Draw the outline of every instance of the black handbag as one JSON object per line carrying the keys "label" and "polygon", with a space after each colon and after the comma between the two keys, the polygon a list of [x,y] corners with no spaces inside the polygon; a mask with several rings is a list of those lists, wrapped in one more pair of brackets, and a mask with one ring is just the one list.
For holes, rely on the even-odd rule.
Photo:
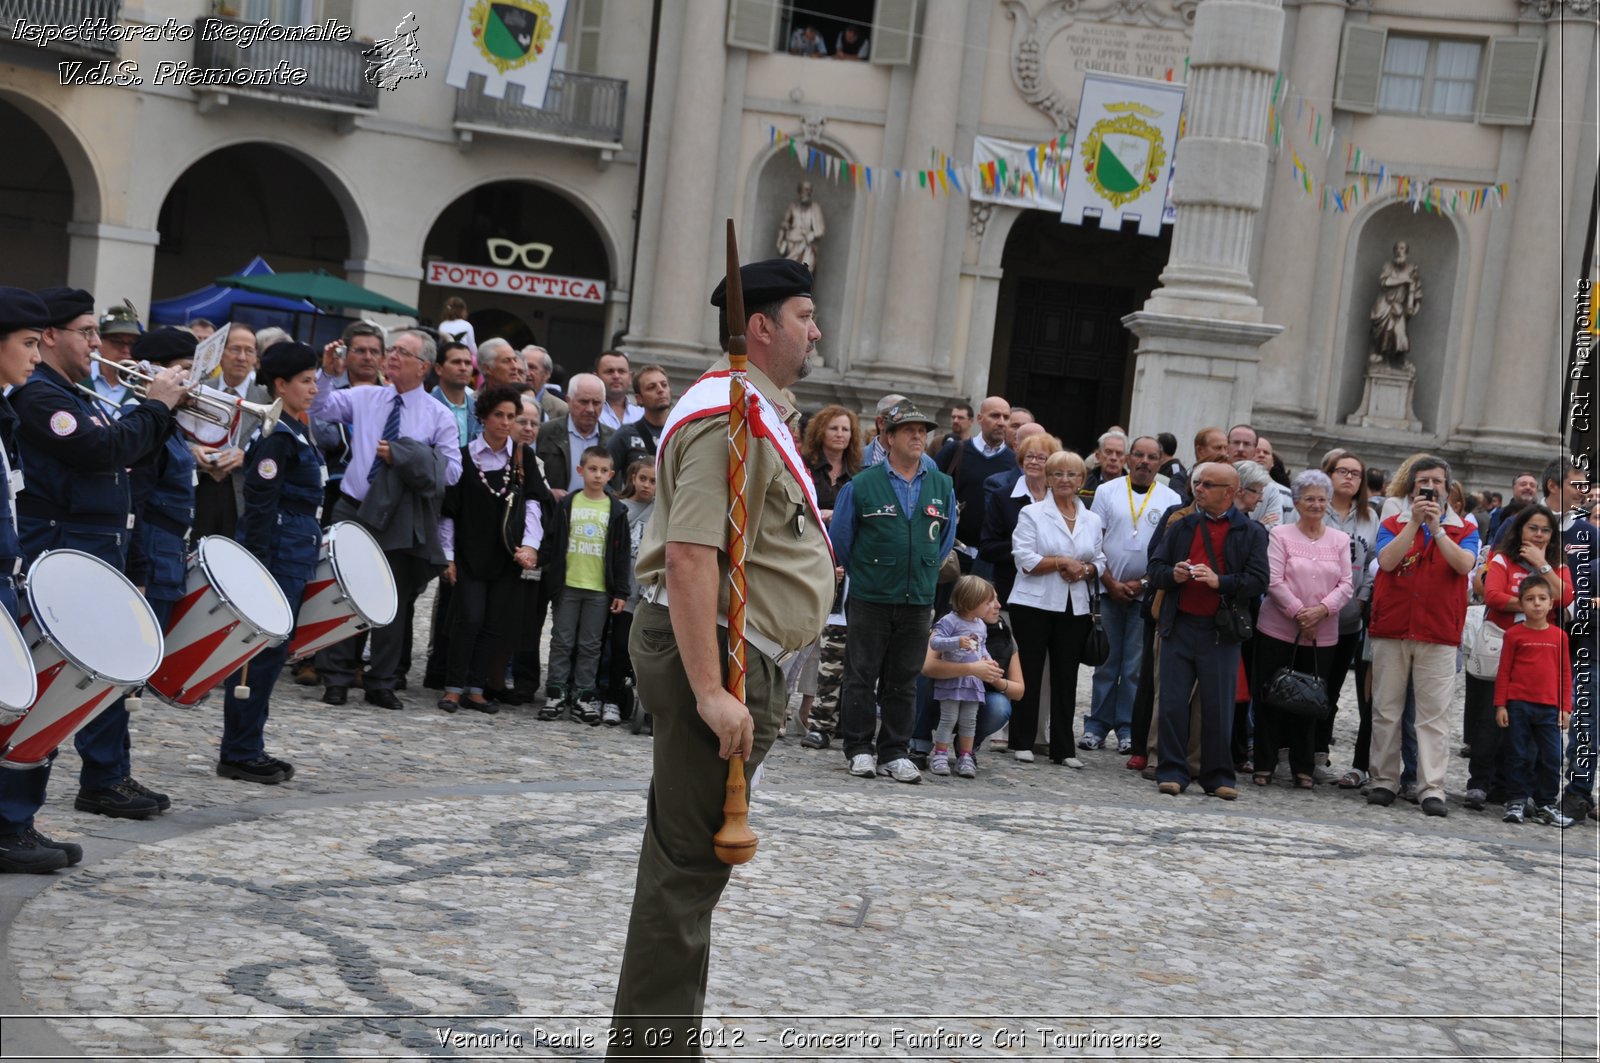
{"label": "black handbag", "polygon": [[[1214,620],[1219,639],[1224,642],[1237,644],[1249,640],[1254,635],[1254,624],[1248,607],[1237,595],[1219,594],[1220,604]],[[1209,534],[1202,523],[1198,530],[1212,570],[1221,574]]]}
{"label": "black handbag", "polygon": [[[1285,714],[1317,721],[1326,718],[1329,712],[1328,692],[1324,680],[1316,674],[1295,670],[1296,660],[1292,659],[1291,664],[1277,669],[1259,695],[1265,703]],[[1300,634],[1297,633],[1294,646],[1296,659],[1300,646]]]}
{"label": "black handbag", "polygon": [[1089,591],[1090,601],[1090,617],[1091,623],[1086,633],[1080,655],[1080,664],[1096,668],[1109,660],[1110,652],[1109,639],[1103,624],[1100,608],[1100,594],[1091,586]]}

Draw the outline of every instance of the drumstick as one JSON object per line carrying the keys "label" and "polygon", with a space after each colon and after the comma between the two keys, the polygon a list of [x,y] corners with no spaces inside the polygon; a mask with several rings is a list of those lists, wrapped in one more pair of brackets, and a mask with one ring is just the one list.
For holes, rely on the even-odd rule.
{"label": "drumstick", "polygon": [[249,663],[248,659],[241,667],[241,676],[240,683],[234,687],[233,693],[236,698],[244,699],[249,697],[251,692],[248,682],[248,673]]}
{"label": "drumstick", "polygon": [[[728,472],[729,484],[729,571],[727,691],[745,705],[746,701],[746,648],[745,635],[747,524],[745,459],[749,440],[745,383],[747,366],[743,296],[735,229],[732,219],[727,220],[726,315],[729,330],[730,392]],[[759,840],[749,826],[744,757],[737,753],[729,757],[725,790],[724,823],[712,840],[717,857],[724,863],[736,866],[754,857]]]}

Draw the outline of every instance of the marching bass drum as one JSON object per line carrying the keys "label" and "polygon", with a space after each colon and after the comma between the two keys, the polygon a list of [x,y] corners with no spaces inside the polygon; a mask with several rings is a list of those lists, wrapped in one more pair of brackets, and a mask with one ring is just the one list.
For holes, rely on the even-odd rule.
{"label": "marching bass drum", "polygon": [[203,537],[188,562],[184,594],[174,606],[164,640],[166,652],[160,666],[146,686],[166,703],[185,707],[195,705],[236,670],[258,654],[287,637],[294,619],[289,602],[268,569],[247,548],[224,536]]}
{"label": "marching bass drum", "polygon": [[383,552],[370,532],[358,523],[347,521],[333,524],[324,537],[315,574],[306,585],[289,654],[291,660],[300,660],[364,631],[392,623],[398,611],[398,593],[393,573]]}
{"label": "marching bass drum", "polygon": [[142,595],[122,573],[86,552],[64,549],[42,552],[26,573],[26,611],[20,628],[31,655],[39,693],[31,709],[19,722],[0,728],[0,742],[4,747],[2,766],[28,769],[44,762],[55,749],[116,700],[128,688],[148,680],[162,661],[163,641],[155,615]]}
{"label": "marching bass drum", "polygon": [[33,704],[37,695],[37,680],[27,643],[20,629],[7,610],[0,609],[0,728],[19,722]]}

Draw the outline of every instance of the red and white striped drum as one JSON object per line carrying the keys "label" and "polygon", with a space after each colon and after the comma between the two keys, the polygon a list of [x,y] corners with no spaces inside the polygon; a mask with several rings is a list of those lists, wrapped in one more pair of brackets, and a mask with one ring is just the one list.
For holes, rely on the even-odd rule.
{"label": "red and white striped drum", "polygon": [[289,602],[268,569],[249,550],[225,536],[204,537],[189,560],[184,594],[173,608],[165,635],[166,656],[146,686],[165,702],[179,706],[194,706],[233,672],[262,651],[288,637],[294,618]]}
{"label": "red and white striped drum", "polygon": [[8,726],[20,720],[33,704],[37,694],[37,679],[27,644],[17,624],[5,609],[0,609],[0,727]]}
{"label": "red and white striped drum", "polygon": [[347,521],[333,524],[325,535],[316,572],[307,584],[298,612],[297,625],[288,657],[299,660],[366,630],[392,623],[398,611],[398,593],[392,570],[372,534],[359,524]]}
{"label": "red and white striped drum", "polygon": [[16,724],[0,727],[0,744],[5,747],[0,765],[19,769],[43,763],[62,743],[121,696],[126,689],[148,679],[160,664],[164,645],[155,615],[144,598],[122,573],[89,554],[74,550],[54,550],[40,554],[31,565],[26,580],[26,610],[21,626],[38,684],[38,697],[27,714]]}

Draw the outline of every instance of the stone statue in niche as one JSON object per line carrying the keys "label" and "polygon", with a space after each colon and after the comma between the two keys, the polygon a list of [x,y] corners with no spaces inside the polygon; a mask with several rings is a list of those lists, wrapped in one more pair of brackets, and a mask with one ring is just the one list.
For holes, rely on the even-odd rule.
{"label": "stone statue in niche", "polygon": [[789,204],[783,217],[777,239],[777,252],[785,258],[802,263],[815,274],[817,244],[826,232],[821,206],[813,201],[811,181],[801,181],[797,188],[798,198]]}
{"label": "stone statue in niche", "polygon": [[1410,346],[1408,323],[1419,311],[1422,300],[1422,286],[1419,267],[1408,259],[1408,244],[1403,241],[1394,244],[1394,257],[1382,267],[1378,278],[1380,293],[1370,312],[1371,325],[1369,363],[1377,366],[1385,362],[1397,368],[1405,365]]}

